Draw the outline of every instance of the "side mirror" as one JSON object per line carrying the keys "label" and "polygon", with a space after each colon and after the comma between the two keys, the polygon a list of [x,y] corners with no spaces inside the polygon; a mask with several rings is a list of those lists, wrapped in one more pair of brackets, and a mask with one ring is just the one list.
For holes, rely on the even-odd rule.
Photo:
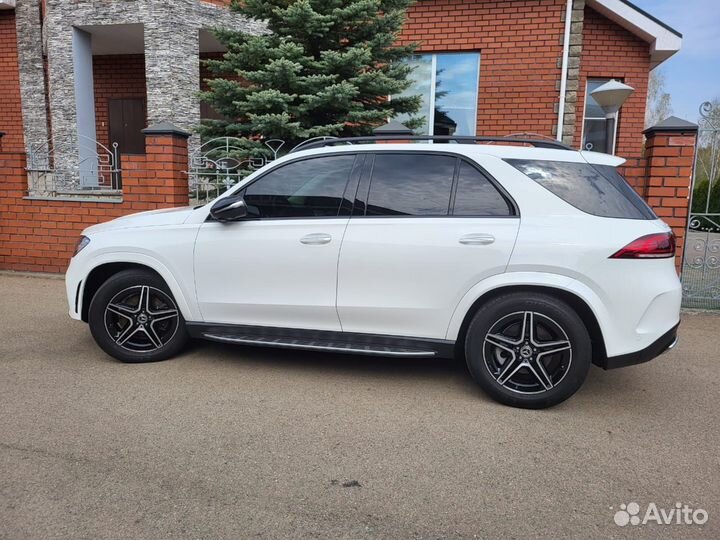
{"label": "side mirror", "polygon": [[225,197],[214,203],[210,210],[210,215],[215,219],[222,222],[226,222],[235,221],[243,218],[248,215],[248,210],[245,202],[241,195],[237,195],[235,196]]}

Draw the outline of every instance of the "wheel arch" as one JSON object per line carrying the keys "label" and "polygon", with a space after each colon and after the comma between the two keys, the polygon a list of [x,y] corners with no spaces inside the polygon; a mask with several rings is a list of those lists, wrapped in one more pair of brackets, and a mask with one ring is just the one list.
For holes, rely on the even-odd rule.
{"label": "wheel arch", "polygon": [[541,285],[521,284],[505,284],[488,290],[474,300],[465,313],[459,325],[456,341],[457,354],[462,356],[464,352],[464,342],[468,327],[472,319],[482,305],[493,299],[508,293],[529,292],[545,294],[563,301],[570,305],[580,317],[589,333],[592,343],[593,356],[592,360],[594,364],[601,365],[607,357],[604,335],[599,320],[587,301],[578,294],[565,288],[546,284]]}
{"label": "wheel arch", "polygon": [[134,269],[147,271],[156,275],[165,282],[172,294],[183,316],[188,320],[192,320],[192,314],[185,295],[174,277],[167,268],[160,264],[152,264],[157,261],[135,260],[100,260],[88,273],[83,282],[80,309],[81,320],[88,322],[89,307],[92,299],[102,285],[112,276],[122,271]]}
{"label": "wheel arch", "polygon": [[112,276],[122,271],[135,269],[148,271],[162,278],[158,272],[149,266],[137,263],[121,262],[111,262],[98,265],[91,270],[84,282],[80,313],[82,321],[88,322],[89,307],[93,298],[101,286]]}

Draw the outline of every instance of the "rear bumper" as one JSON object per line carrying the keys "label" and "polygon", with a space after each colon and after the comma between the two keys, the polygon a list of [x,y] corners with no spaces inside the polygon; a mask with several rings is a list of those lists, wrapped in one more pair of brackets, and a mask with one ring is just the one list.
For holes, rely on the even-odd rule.
{"label": "rear bumper", "polygon": [[678,340],[677,333],[680,322],[678,322],[675,326],[646,348],[632,353],[616,356],[606,358],[598,364],[604,369],[613,369],[643,363],[649,361],[674,347]]}

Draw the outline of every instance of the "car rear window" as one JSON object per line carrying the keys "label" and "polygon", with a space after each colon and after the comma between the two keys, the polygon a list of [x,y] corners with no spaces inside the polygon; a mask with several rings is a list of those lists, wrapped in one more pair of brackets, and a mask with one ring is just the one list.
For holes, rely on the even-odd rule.
{"label": "car rear window", "polygon": [[625,180],[615,167],[585,163],[539,160],[506,159],[505,161],[560,198],[582,211],[596,216],[616,218],[653,220],[658,218],[653,211]]}

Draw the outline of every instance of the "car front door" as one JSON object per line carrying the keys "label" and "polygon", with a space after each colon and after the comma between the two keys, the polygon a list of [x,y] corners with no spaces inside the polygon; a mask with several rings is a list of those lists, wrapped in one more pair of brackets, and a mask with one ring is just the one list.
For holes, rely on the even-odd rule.
{"label": "car front door", "polygon": [[351,200],[346,193],[351,179],[359,175],[361,164],[353,153],[314,157],[280,164],[242,189],[249,216],[239,221],[222,223],[210,219],[201,226],[197,239],[194,258],[197,296],[204,322],[339,331],[340,326],[335,304],[338,256],[343,235],[349,219]]}
{"label": "car front door", "polygon": [[338,276],[338,310],[344,331],[377,334],[444,339],[453,312],[465,293],[483,279],[504,271],[508,263],[519,227],[519,216],[515,205],[496,183],[475,164],[455,155],[444,153],[408,153],[385,151],[370,157],[358,189],[353,215],[347,228],[341,249]]}

